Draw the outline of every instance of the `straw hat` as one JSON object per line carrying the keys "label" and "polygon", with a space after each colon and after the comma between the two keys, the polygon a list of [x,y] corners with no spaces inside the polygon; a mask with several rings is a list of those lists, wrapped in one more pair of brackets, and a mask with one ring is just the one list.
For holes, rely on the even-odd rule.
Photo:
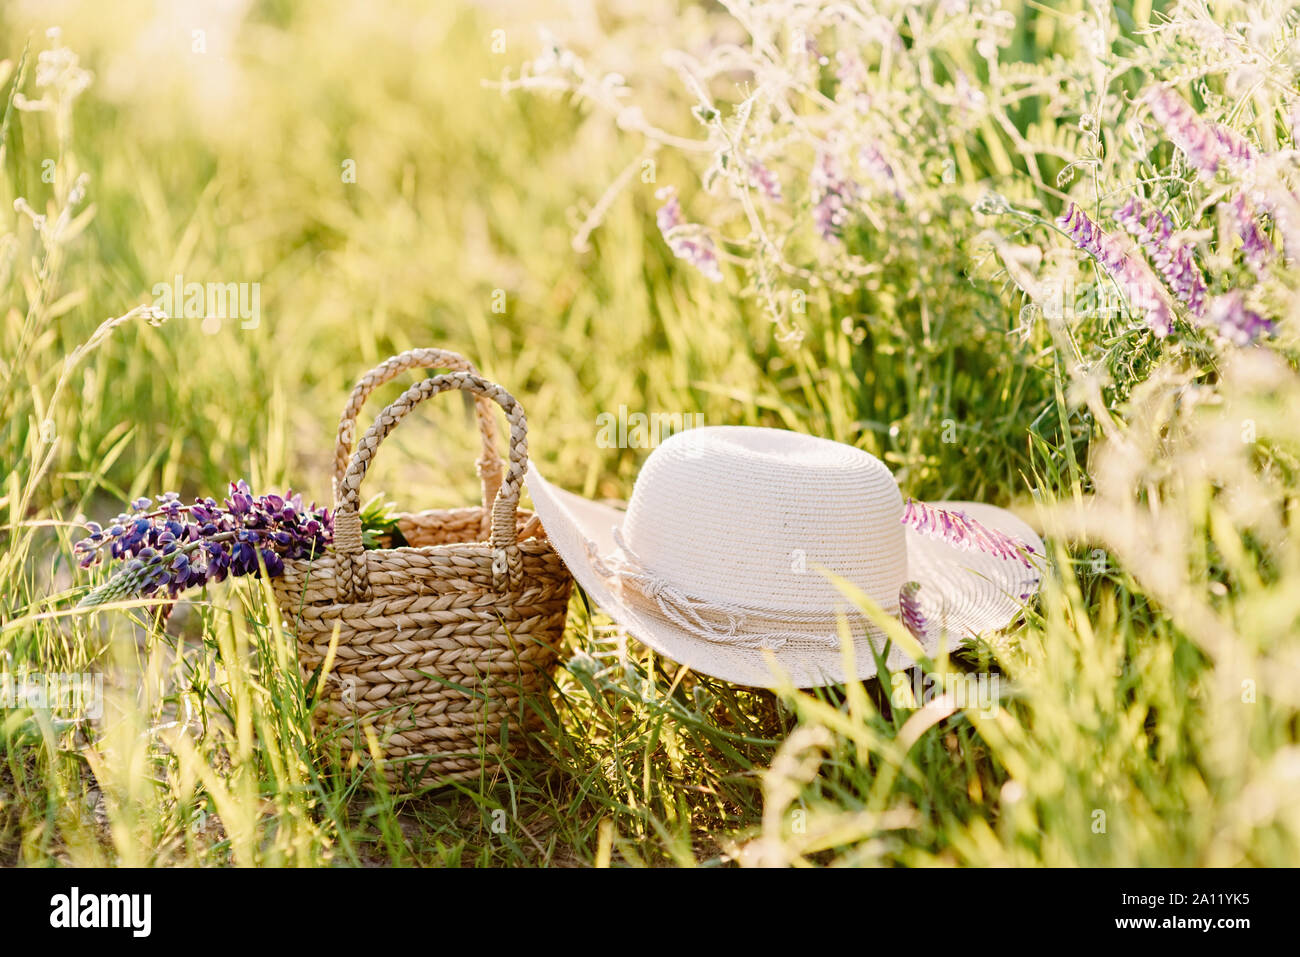
{"label": "straw hat", "polygon": [[[845,682],[838,621],[844,615],[854,642],[854,678],[870,678],[878,670],[872,648],[884,649],[885,637],[821,570],[840,576],[904,622],[930,655],[1012,622],[1038,587],[1042,542],[1026,524],[1005,510],[977,503],[905,504],[888,467],[869,453],[844,444],[784,430],[747,427],[702,427],[676,433],[652,451],[638,476],[626,512],[554,487],[530,464],[526,485],[551,545],[595,602],[628,632],[663,655],[698,671],[739,684],[772,687],[779,681],[763,649],[771,649],[777,666],[798,688]],[[886,659],[890,669],[908,666],[910,659],[894,644]]]}

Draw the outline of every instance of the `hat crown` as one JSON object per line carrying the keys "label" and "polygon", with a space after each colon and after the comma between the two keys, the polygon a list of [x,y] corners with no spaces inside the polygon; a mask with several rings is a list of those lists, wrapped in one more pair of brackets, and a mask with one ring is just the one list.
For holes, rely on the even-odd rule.
{"label": "hat crown", "polygon": [[901,494],[887,466],[869,453],[843,444],[790,431],[719,425],[676,432],[650,454],[637,479],[623,525],[624,542],[654,577],[701,601],[776,611],[803,611],[820,615],[847,603],[838,588],[820,572],[823,568],[849,581],[889,611],[895,610],[906,574],[907,558]]}

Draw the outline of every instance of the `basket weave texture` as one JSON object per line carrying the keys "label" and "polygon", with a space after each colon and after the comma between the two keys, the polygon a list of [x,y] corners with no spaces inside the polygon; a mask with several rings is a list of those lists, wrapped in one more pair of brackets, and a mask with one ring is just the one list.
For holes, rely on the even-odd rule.
{"label": "basket weave texture", "polygon": [[[504,751],[521,752],[538,725],[537,699],[550,685],[573,581],[532,514],[517,507],[527,464],[527,426],[523,409],[505,389],[479,377],[465,358],[444,350],[420,349],[394,357],[360,379],[341,418],[336,456],[333,550],[314,560],[285,561],[284,574],[271,580],[281,612],[296,635],[303,675],[325,674],[321,718],[338,729],[342,749],[367,751],[367,724],[381,743],[389,782],[426,786],[477,776]],[[484,498],[482,506],[402,514],[397,523],[407,547],[363,549],[359,487],[381,442],[419,402],[452,389],[474,394],[483,445],[479,466]],[[356,416],[368,393],[404,370],[416,367],[462,369],[419,382],[382,411],[351,453]],[[508,462],[503,477],[491,405],[503,408],[510,430]]]}

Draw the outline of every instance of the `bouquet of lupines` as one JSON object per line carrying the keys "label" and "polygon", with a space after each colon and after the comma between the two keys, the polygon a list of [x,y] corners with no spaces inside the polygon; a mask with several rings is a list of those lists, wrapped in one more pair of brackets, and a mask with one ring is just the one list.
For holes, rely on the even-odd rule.
{"label": "bouquet of lupines", "polygon": [[153,499],[145,497],[138,499],[106,529],[95,523],[88,524],[89,535],[73,546],[84,569],[102,561],[106,552],[111,560],[124,563],[123,567],[82,599],[80,606],[94,606],[125,598],[163,593],[173,598],[186,589],[224,580],[228,576],[260,576],[263,569],[272,577],[284,573],[284,559],[314,558],[323,553],[332,540],[332,517],[327,509],[304,505],[301,497],[292,493],[254,496],[244,481],[231,482],[228,496],[220,503],[209,496],[185,505],[172,491]]}

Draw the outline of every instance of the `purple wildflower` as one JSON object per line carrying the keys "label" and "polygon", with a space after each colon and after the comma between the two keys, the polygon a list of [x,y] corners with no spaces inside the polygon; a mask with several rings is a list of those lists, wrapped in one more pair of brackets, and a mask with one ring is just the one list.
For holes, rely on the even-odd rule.
{"label": "purple wildflower", "polygon": [[1282,183],[1274,183],[1261,186],[1252,192],[1252,197],[1259,208],[1271,218],[1282,240],[1281,244],[1287,265],[1293,264],[1297,249],[1300,249],[1300,198]]}
{"label": "purple wildflower", "polygon": [[100,563],[106,549],[110,559],[125,562],[124,568],[87,595],[80,604],[89,606],[135,595],[149,595],[163,590],[172,599],[181,591],[231,576],[260,575],[262,565],[272,577],[284,573],[284,559],[314,558],[325,551],[332,537],[332,519],[327,509],[304,505],[300,497],[294,494],[253,496],[243,480],[231,483],[229,495],[221,505],[211,498],[197,499],[186,507],[174,492],[159,496],[155,508],[147,497],[131,502],[131,511],[118,516],[107,531],[93,522],[87,526],[88,536],[73,546],[83,568]]}
{"label": "purple wildflower", "polygon": [[1121,287],[1134,309],[1142,313],[1154,334],[1162,339],[1172,331],[1172,311],[1155,277],[1145,263],[1134,260],[1118,242],[1094,224],[1076,204],[1071,203],[1065,214],[1057,220],[1058,225],[1069,234],[1078,247],[1091,255],[1102,264]]}
{"label": "purple wildflower", "polygon": [[1129,259],[1126,252],[1115,240],[1094,224],[1076,204],[1071,203],[1066,212],[1057,221],[1058,225],[1068,233],[1079,248],[1087,252],[1095,258],[1114,275],[1119,276],[1125,273],[1129,267]]}
{"label": "purple wildflower", "polygon": [[1206,320],[1223,338],[1235,345],[1242,346],[1248,345],[1262,335],[1272,331],[1273,323],[1245,307],[1242,290],[1233,290],[1212,299],[1206,313]]}
{"label": "purple wildflower", "polygon": [[1257,276],[1262,273],[1275,253],[1275,249],[1261,227],[1253,209],[1244,194],[1238,194],[1233,201],[1224,206],[1235,230],[1242,240],[1242,252],[1246,261]]}
{"label": "purple wildflower", "polygon": [[762,163],[757,160],[751,160],[749,166],[749,176],[750,184],[756,188],[769,200],[773,202],[779,202],[783,199],[780,181],[772,171]]}
{"label": "purple wildflower", "polygon": [[802,30],[796,32],[796,39],[801,39],[801,43],[793,51],[816,63],[820,63],[823,57],[817,45],[813,35]]}
{"label": "purple wildflower", "polygon": [[894,170],[876,145],[871,144],[862,148],[859,153],[859,159],[865,169],[896,198],[901,200],[903,196]]}
{"label": "purple wildflower", "polygon": [[661,199],[665,202],[656,213],[656,222],[661,232],[666,238],[668,233],[684,224],[684,219],[674,187],[666,186],[655,192],[656,198]]}
{"label": "purple wildflower", "polygon": [[839,242],[843,227],[847,221],[849,212],[848,206],[858,196],[858,185],[841,175],[838,163],[829,152],[822,152],[817,159],[810,177],[814,207],[813,216],[816,229],[825,242]]}
{"label": "purple wildflower", "polygon": [[1173,224],[1167,216],[1157,209],[1147,212],[1140,200],[1134,197],[1116,215],[1117,222],[1136,238],[1174,295],[1188,306],[1192,313],[1198,316],[1203,312],[1206,284],[1189,243],[1176,241],[1173,236]]}
{"label": "purple wildflower", "polygon": [[1154,87],[1143,96],[1155,120],[1163,127],[1167,136],[1187,157],[1190,164],[1206,176],[1213,176],[1222,165],[1236,176],[1251,171],[1255,163],[1255,153],[1243,137],[1226,127],[1205,120],[1178,94],[1168,87]]}
{"label": "purple wildflower", "polygon": [[723,278],[713,242],[696,227],[689,226],[685,221],[674,187],[666,186],[656,192],[656,197],[664,201],[655,218],[661,233],[674,255],[693,264],[711,281],[720,282]]}
{"label": "purple wildflower", "polygon": [[958,510],[943,509],[909,498],[905,504],[901,522],[916,531],[940,539],[957,548],[979,551],[1002,559],[1018,561],[1029,569],[1035,568],[1028,555],[1034,554],[1033,547],[997,529],[990,529]]}
{"label": "purple wildflower", "polygon": [[861,114],[866,114],[871,110],[872,99],[867,90],[868,70],[861,58],[855,51],[843,49],[836,52],[835,60],[835,75],[837,82],[835,97],[841,103],[851,104],[854,110]]}
{"label": "purple wildflower", "polygon": [[921,609],[919,598],[920,583],[915,581],[909,581],[904,583],[900,590],[899,597],[900,618],[902,622],[918,641],[924,640],[927,627],[927,620]]}
{"label": "purple wildflower", "polygon": [[865,88],[868,78],[868,71],[862,59],[854,50],[842,49],[835,54],[835,76],[838,82],[840,92],[851,94],[856,94]]}

